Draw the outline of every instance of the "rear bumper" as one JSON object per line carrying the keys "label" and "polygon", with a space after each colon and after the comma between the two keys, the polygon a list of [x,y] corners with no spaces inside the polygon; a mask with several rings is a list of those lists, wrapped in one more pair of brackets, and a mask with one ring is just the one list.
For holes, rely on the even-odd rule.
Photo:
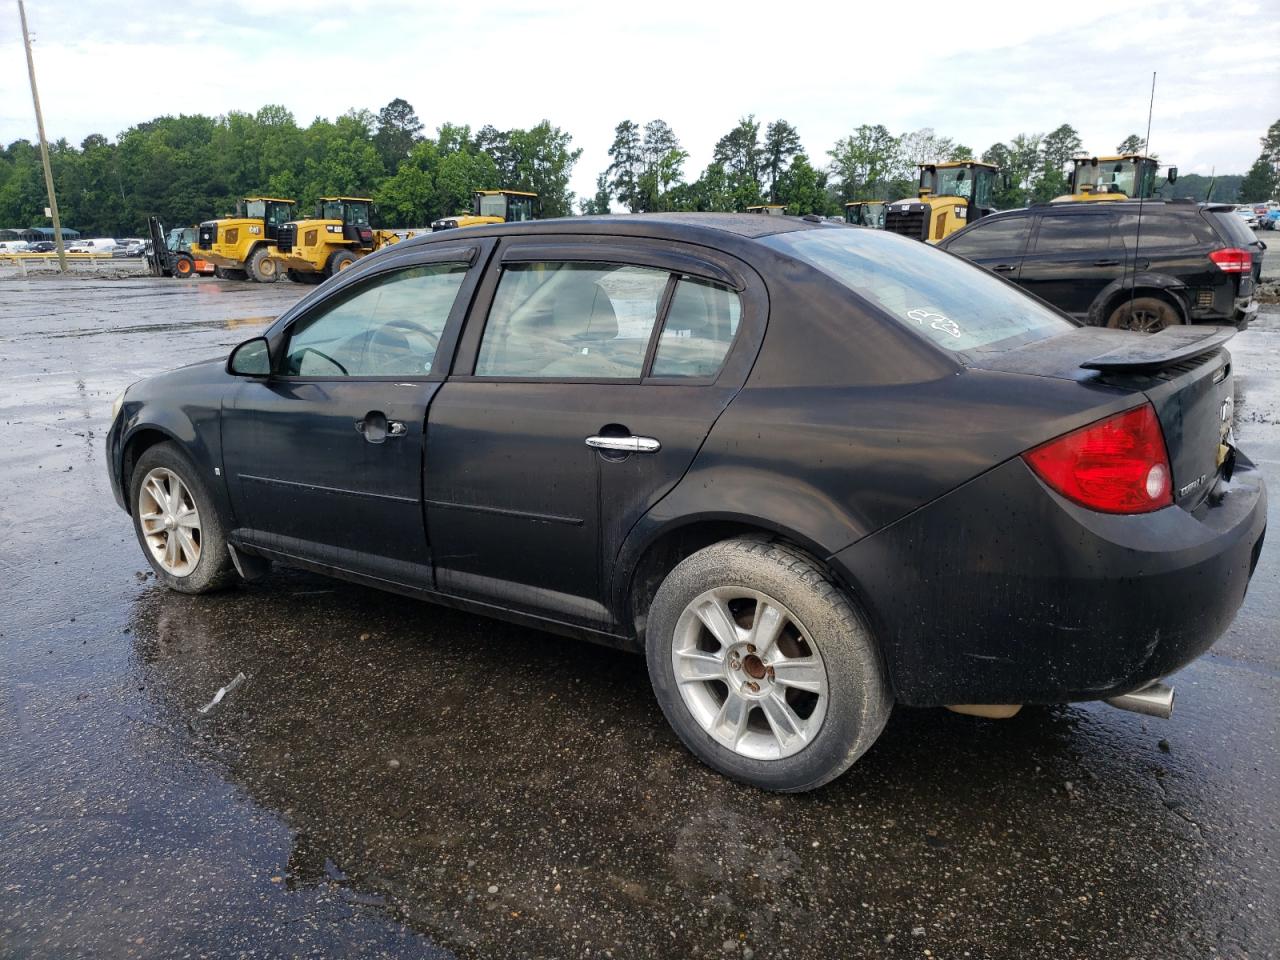
{"label": "rear bumper", "polygon": [[839,573],[848,578],[873,621],[899,702],[920,707],[957,703],[1047,703],[1100,699],[1133,690],[1175,671],[1210,647],[1229,625],[1242,602],[1261,547],[1266,520],[1266,494],[1261,474],[1241,455],[1234,477],[1193,513],[1174,507],[1141,516],[1105,515],[1078,507],[1050,491],[1016,458],[831,558]]}

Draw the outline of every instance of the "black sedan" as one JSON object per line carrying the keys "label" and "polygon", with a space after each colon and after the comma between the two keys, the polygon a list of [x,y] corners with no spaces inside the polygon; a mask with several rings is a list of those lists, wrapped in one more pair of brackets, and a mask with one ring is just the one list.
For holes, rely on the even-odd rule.
{"label": "black sedan", "polygon": [[790,218],[694,214],[552,221],[455,230],[394,245],[318,287],[259,336],[221,358],[136,383],[120,398],[106,444],[112,484],[161,583],[198,593],[265,574],[272,560],[645,653],[654,691],[673,728],[697,756],[724,773],[772,790],[809,790],[838,776],[877,739],[894,703],[999,715],[1024,704],[1104,699],[1157,712],[1170,706],[1168,688],[1155,683],[1208,648],[1239,609],[1262,544],[1267,504],[1259,472],[1233,445],[1231,360],[1222,345],[1231,330],[1173,329],[1150,337],[1082,326],[969,263],[888,233]]}

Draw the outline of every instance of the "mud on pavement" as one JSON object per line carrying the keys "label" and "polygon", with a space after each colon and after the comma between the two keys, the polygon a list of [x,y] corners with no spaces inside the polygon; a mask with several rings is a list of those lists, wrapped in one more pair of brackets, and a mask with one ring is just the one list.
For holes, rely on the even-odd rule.
{"label": "mud on pavement", "polygon": [[[157,587],[108,486],[101,445],[113,397],[132,380],[220,353],[260,330],[307,288],[216,281],[0,279],[0,530],[0,953],[21,956],[190,956],[639,957],[1270,957],[1280,941],[1280,748],[1278,744],[1280,558],[1266,549],[1239,619],[1214,650],[1178,675],[1178,713],[1166,723],[1092,704],[1025,711],[1011,721],[984,721],[938,711],[897,710],[879,743],[839,782],[808,796],[769,796],[718,777],[685,753],[656,708],[640,658],[294,571],[208,598],[176,595]],[[1280,314],[1271,306],[1252,330],[1235,338],[1239,442],[1280,490]]]}

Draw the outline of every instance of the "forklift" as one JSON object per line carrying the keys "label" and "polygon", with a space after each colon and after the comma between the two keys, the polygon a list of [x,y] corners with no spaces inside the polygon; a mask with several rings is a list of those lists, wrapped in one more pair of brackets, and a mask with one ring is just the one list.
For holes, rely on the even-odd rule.
{"label": "forklift", "polygon": [[246,197],[238,202],[234,217],[201,222],[194,252],[214,264],[220,277],[231,279],[249,279],[259,282],[275,282],[278,278],[275,262],[271,259],[279,228],[294,217],[294,200],[265,197]]}
{"label": "forklift", "polygon": [[369,197],[325,197],[318,199],[314,218],[287,222],[278,227],[274,252],[270,255],[276,269],[284,269],[289,279],[295,282],[317,284],[347,268],[361,257],[399,241],[399,237],[394,231],[375,229],[372,223],[378,212]]}
{"label": "forklift", "polygon": [[930,243],[936,243],[970,223],[994,211],[994,193],[998,168],[993,165],[975,161],[954,161],[919,165],[918,199],[904,199],[889,204],[884,213],[884,229]]}
{"label": "forklift", "polygon": [[[1052,203],[1071,202],[1110,201],[1154,198],[1158,173],[1158,160],[1141,154],[1132,153],[1103,157],[1078,157],[1073,160],[1073,169],[1070,179],[1070,193],[1053,199]],[[1168,184],[1176,183],[1178,172],[1176,166],[1169,166],[1165,179]]]}
{"label": "forklift", "polygon": [[215,273],[215,264],[192,254],[192,245],[197,235],[196,227],[174,228],[166,234],[159,218],[153,216],[149,218],[148,224],[150,239],[145,248],[145,256],[152,276],[190,279],[197,275],[209,275]]}
{"label": "forklift", "polygon": [[540,206],[538,193],[504,189],[500,190],[478,190],[474,192],[471,214],[462,214],[441,218],[431,223],[432,232],[471,226],[535,220],[540,218]]}
{"label": "forklift", "polygon": [[846,223],[878,229],[883,229],[885,225],[885,213],[888,201],[876,200],[862,200],[844,204]]}

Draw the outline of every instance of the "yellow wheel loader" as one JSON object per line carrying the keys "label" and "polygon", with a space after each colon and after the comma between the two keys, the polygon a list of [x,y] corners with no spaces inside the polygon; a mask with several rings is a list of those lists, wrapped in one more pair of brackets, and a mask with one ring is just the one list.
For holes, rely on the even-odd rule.
{"label": "yellow wheel loader", "polygon": [[512,190],[479,190],[474,192],[471,214],[462,214],[441,218],[432,222],[431,227],[433,232],[464,227],[510,222],[535,220],[540,218],[539,197],[536,193]]}
{"label": "yellow wheel loader", "polygon": [[887,206],[884,217],[884,230],[932,243],[936,243],[969,223],[995,211],[993,199],[998,168],[993,165],[972,161],[954,161],[942,163],[920,165],[918,198],[895,201]]}
{"label": "yellow wheel loader", "polygon": [[317,284],[347,268],[361,257],[399,241],[399,236],[392,231],[375,229],[371,221],[376,212],[370,198],[348,197],[328,197],[318,200],[314,218],[288,222],[280,227],[272,257],[278,269],[284,269],[289,279],[295,282]]}
{"label": "yellow wheel loader", "polygon": [[[1054,198],[1053,203],[1068,202],[1113,201],[1133,199],[1149,199],[1154,196],[1158,171],[1158,160],[1137,153],[1101,157],[1079,157],[1074,159],[1070,193]],[[1167,183],[1174,184],[1177,178],[1177,167],[1170,166],[1167,172]]]}
{"label": "yellow wheel loader", "polygon": [[880,229],[884,228],[887,202],[878,200],[865,200],[851,202],[844,205],[846,222],[851,224]]}
{"label": "yellow wheel loader", "polygon": [[247,197],[238,202],[235,217],[205,221],[199,225],[196,239],[191,248],[194,255],[213,264],[218,275],[231,279],[249,279],[260,282],[273,282],[278,279],[275,262],[271,259],[280,227],[294,216],[294,201],[290,199],[263,197]]}

